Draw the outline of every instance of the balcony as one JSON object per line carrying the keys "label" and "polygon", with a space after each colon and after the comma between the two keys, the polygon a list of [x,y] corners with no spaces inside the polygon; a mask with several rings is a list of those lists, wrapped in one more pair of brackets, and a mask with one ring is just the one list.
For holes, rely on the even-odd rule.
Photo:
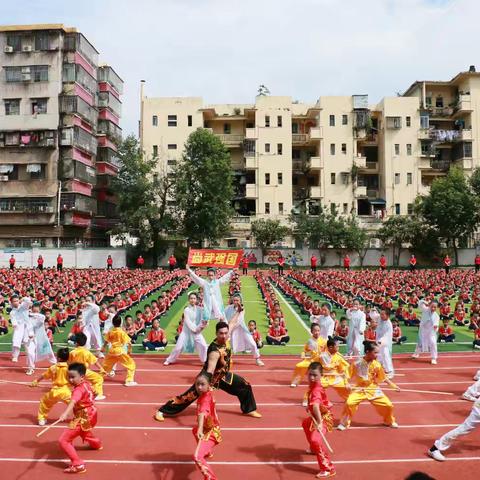
{"label": "balcony", "polygon": [[22,197],[56,197],[58,190],[58,182],[55,180],[27,180],[25,181],[11,180],[0,182],[0,195],[3,197],[11,197],[15,198]]}
{"label": "balcony", "polygon": [[447,171],[448,171],[452,163],[448,160],[441,160],[431,159],[430,163],[432,170]]}
{"label": "balcony", "polygon": [[45,214],[50,215],[55,213],[55,209],[53,203],[48,200],[42,199],[25,199],[3,198],[0,201],[0,214]]}
{"label": "balcony", "polygon": [[454,117],[457,117],[463,115],[461,114],[470,113],[474,110],[473,109],[471,103],[471,97],[470,95],[460,94],[457,103],[454,108]]}
{"label": "balcony", "polygon": [[69,226],[73,226],[86,228],[90,226],[92,221],[90,217],[85,215],[79,214],[75,212],[63,212],[61,217],[61,221],[62,225]]}
{"label": "balcony", "polygon": [[313,127],[310,129],[309,136],[311,140],[319,140],[323,137],[322,132],[322,128],[320,127]]}
{"label": "balcony", "polygon": [[98,79],[99,82],[107,82],[114,87],[115,90],[121,95],[123,92],[123,81],[110,66],[102,66],[97,69]]}
{"label": "balcony", "polygon": [[427,128],[421,128],[418,132],[418,139],[421,140],[430,140],[430,130]]}
{"label": "balcony", "polygon": [[233,216],[231,219],[231,227],[236,230],[250,230],[251,226],[252,218],[254,221],[255,217],[245,216]]}
{"label": "balcony", "polygon": [[121,110],[122,104],[112,93],[108,92],[99,92],[98,97],[98,108],[109,108],[116,116],[121,117]]}
{"label": "balcony", "polygon": [[367,186],[367,189],[366,194],[369,199],[375,199],[379,197],[379,190],[377,189],[369,189]]}
{"label": "balcony", "polygon": [[365,170],[369,172],[367,173],[378,173],[379,171],[379,166],[378,162],[368,162],[367,160],[364,171]]}
{"label": "balcony", "polygon": [[73,211],[82,212],[91,215],[95,214],[97,205],[95,199],[78,194],[62,193],[61,198],[61,204],[60,206],[62,211]]}
{"label": "balcony", "polygon": [[246,192],[245,197],[248,198],[257,198],[257,189],[256,184],[246,184]]}
{"label": "balcony", "polygon": [[365,169],[366,167],[366,161],[367,161],[366,157],[361,155],[358,155],[354,157],[354,165],[359,168],[361,169]]}
{"label": "balcony", "polygon": [[318,199],[322,198],[321,191],[321,187],[319,186],[311,186],[309,189],[309,197],[313,199]]}
{"label": "balcony", "polygon": [[467,129],[458,130],[434,129],[429,130],[429,138],[437,142],[442,143],[450,143],[462,141],[471,141],[473,137],[471,128]]}
{"label": "balcony", "polygon": [[323,158],[315,156],[311,156],[307,163],[307,164],[310,170],[320,170],[324,168],[324,165]]}
{"label": "balcony", "polygon": [[246,128],[245,133],[245,139],[254,140],[258,138],[258,129],[256,128]]}
{"label": "balcony", "polygon": [[251,170],[256,169],[258,168],[257,161],[258,160],[254,157],[256,156],[246,156],[245,159],[245,167],[247,170]]}
{"label": "balcony", "polygon": [[228,147],[238,147],[242,146],[245,136],[244,135],[236,134],[219,134],[215,133],[215,136],[221,140],[223,144],[227,146]]}
{"label": "balcony", "polygon": [[299,134],[296,133],[292,134],[292,144],[295,145],[302,145],[307,143],[308,141],[308,135],[306,134]]}
{"label": "balcony", "polygon": [[97,142],[96,138],[84,130],[76,126],[75,127],[65,128],[62,129],[60,144],[62,146],[70,146],[78,148],[90,154],[95,154],[97,149]]}
{"label": "balcony", "polygon": [[98,113],[96,109],[92,107],[80,97],[72,95],[68,96],[60,96],[60,113],[67,114],[77,114],[93,126],[97,124]]}
{"label": "balcony", "polygon": [[292,145],[304,145],[310,143],[310,141],[320,141],[323,136],[321,127],[312,127],[308,133],[292,133]]}
{"label": "balcony", "polygon": [[57,145],[57,136],[56,131],[46,130],[44,131],[34,131],[0,132],[0,147],[10,147],[33,148],[42,147],[55,148]]}
{"label": "balcony", "polygon": [[354,194],[356,198],[361,197],[366,197],[367,195],[367,187],[365,186],[357,186],[354,191]]}
{"label": "balcony", "polygon": [[454,109],[451,107],[437,107],[429,106],[427,108],[430,113],[430,117],[433,118],[444,118],[452,116]]}
{"label": "balcony", "polygon": [[116,143],[120,143],[122,139],[122,129],[116,125],[112,122],[105,120],[99,120],[98,122],[97,133],[106,135],[108,137]]}

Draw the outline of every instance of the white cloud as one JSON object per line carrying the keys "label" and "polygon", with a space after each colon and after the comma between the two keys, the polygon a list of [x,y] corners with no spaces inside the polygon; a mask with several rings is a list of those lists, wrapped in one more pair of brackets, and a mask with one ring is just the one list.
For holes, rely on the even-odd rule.
{"label": "white cloud", "polygon": [[348,95],[368,92],[372,101],[403,91],[416,79],[448,79],[478,61],[480,3],[473,0],[371,0],[364,2],[352,0],[172,0],[83,0],[80,4],[54,0],[31,0],[10,8],[3,16],[4,23],[21,23],[60,22],[78,27],[101,52],[101,59],[110,62],[125,81],[123,124],[125,133],[136,132],[139,113],[139,81],[145,79],[147,96],[203,96],[206,103],[249,103],[253,101],[257,86],[261,83],[266,84],[273,94],[288,95],[303,101],[313,101],[321,95]]}

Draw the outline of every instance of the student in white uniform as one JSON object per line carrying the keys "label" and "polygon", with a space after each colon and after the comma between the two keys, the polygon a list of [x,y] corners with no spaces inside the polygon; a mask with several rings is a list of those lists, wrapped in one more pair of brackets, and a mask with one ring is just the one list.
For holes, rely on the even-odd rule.
{"label": "student in white uniform", "polygon": [[242,299],[239,293],[232,294],[232,304],[228,305],[225,310],[225,316],[229,326],[230,336],[232,349],[234,353],[248,351],[252,351],[256,362],[257,366],[264,366],[264,364],[260,358],[260,353],[255,341],[254,340],[245,323],[244,317],[245,313],[242,303]]}
{"label": "student in white uniform", "polygon": [[13,295],[10,300],[11,307],[10,316],[10,320],[13,328],[12,347],[12,362],[17,363],[22,344],[26,345],[29,337],[27,332],[29,320],[29,309],[32,304],[32,299],[29,297],[24,297],[21,302],[17,295]]}
{"label": "student in white uniform", "polygon": [[376,335],[377,343],[379,346],[378,360],[382,365],[388,378],[394,378],[394,369],[392,357],[393,346],[392,348],[393,340],[393,327],[390,318],[390,310],[384,309],[383,308],[379,314],[376,308],[373,308],[370,312],[370,319],[377,321]]}
{"label": "student in white uniform", "polygon": [[320,327],[320,336],[326,340],[330,337],[334,337],[335,322],[331,316],[331,306],[327,303],[322,304],[322,314],[320,315],[318,323]]}
{"label": "student in white uniform", "polygon": [[100,308],[94,301],[93,296],[87,295],[82,310],[82,316],[85,327],[84,328],[84,332],[87,338],[86,348],[90,348],[94,349],[96,355],[100,358],[104,358],[104,355],[101,351],[103,343],[100,327],[99,312]]}
{"label": "student in white uniform", "polygon": [[462,396],[463,399],[466,400],[474,402],[480,400],[480,371],[479,369],[474,377],[475,383],[474,383],[470,386],[469,386]]}
{"label": "student in white uniform", "polygon": [[355,299],[351,308],[347,310],[346,315],[349,320],[349,330],[347,338],[347,355],[360,356],[364,355],[364,334],[366,327],[366,316],[364,312],[361,308],[359,300]]}
{"label": "student in white uniform", "polygon": [[26,374],[31,375],[34,373],[35,363],[43,360],[48,359],[51,364],[56,364],[56,359],[45,329],[45,316],[40,311],[40,304],[33,304],[32,310],[29,314],[28,331],[28,343],[26,347],[28,367]]}
{"label": "student in white uniform", "polygon": [[429,302],[423,299],[419,301],[419,307],[422,311],[422,315],[420,321],[419,331],[416,349],[414,355],[413,353],[412,358],[418,358],[421,353],[426,353],[430,352],[431,356],[431,363],[436,366],[438,357],[437,348],[437,333],[438,331],[440,318],[437,312],[437,302],[433,301]]}
{"label": "student in white uniform", "polygon": [[188,298],[189,305],[184,309],[183,316],[183,327],[176,344],[174,348],[163,364],[167,366],[175,362],[183,351],[190,353],[196,350],[202,363],[206,362],[208,346],[203,336],[202,332],[206,327],[208,322],[203,319],[203,309],[197,305],[198,301],[197,293],[189,291]]}

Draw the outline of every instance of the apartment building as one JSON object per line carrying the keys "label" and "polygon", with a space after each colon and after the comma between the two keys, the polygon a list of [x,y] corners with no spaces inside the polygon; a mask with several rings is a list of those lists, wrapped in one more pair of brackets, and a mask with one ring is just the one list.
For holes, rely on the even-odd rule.
{"label": "apartment building", "polygon": [[123,82],[111,67],[98,64],[98,52],[82,33],[59,24],[32,25],[0,27],[0,59],[2,71],[0,75],[0,168],[0,246],[29,246],[34,242],[44,246],[68,246],[80,242],[99,246],[108,244],[107,230],[115,222],[114,200],[110,187],[110,179],[118,172],[118,163],[115,158],[116,142],[120,137],[120,98]]}
{"label": "apartment building", "polygon": [[[480,132],[476,119],[480,112],[480,75],[471,67],[470,71],[460,73],[449,82],[416,82],[401,96],[384,98],[377,104],[369,104],[368,95],[326,96],[311,104],[295,102],[291,97],[259,95],[253,104],[204,105],[202,98],[148,98],[142,94],[140,132],[141,143],[146,154],[159,158],[159,174],[168,174],[181,157],[185,141],[196,128],[206,128],[219,137],[229,150],[234,176],[235,195],[231,202],[235,211],[230,234],[222,243],[229,246],[250,246],[250,223],[257,218],[277,218],[287,225],[289,213],[303,210],[314,216],[320,206],[345,215],[355,214],[364,227],[374,232],[388,216],[412,214],[416,196],[427,193],[434,178],[446,174],[451,165],[459,165],[468,172],[480,165],[480,153],[474,139],[480,139]],[[294,239],[287,238],[284,246],[294,246]]]}

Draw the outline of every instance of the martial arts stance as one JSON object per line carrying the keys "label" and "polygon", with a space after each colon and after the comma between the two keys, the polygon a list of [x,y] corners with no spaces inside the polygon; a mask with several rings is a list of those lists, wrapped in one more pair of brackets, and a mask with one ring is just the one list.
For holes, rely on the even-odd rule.
{"label": "martial arts stance", "polygon": [[376,309],[372,309],[370,312],[370,319],[377,321],[376,337],[379,348],[378,361],[380,362],[384,369],[388,378],[394,378],[394,370],[392,356],[393,346],[392,348],[393,338],[393,327],[390,318],[390,311],[385,309],[381,310],[380,315]]}
{"label": "martial arts stance", "polygon": [[82,311],[82,317],[85,325],[84,332],[87,337],[87,342],[86,347],[91,348],[95,351],[98,357],[103,358],[104,356],[101,350],[103,343],[100,327],[99,313],[100,309],[98,305],[95,304],[92,295],[87,295]]}
{"label": "martial arts stance", "polygon": [[207,273],[208,280],[202,278],[197,275],[187,266],[187,270],[194,283],[195,283],[203,288],[204,295],[203,302],[203,320],[207,322],[211,319],[215,319],[222,322],[225,318],[224,305],[221,290],[221,285],[229,282],[231,277],[233,274],[233,269],[218,279],[215,278],[216,274],[216,270],[213,268],[208,268]]}
{"label": "martial arts stance", "polygon": [[229,305],[225,310],[225,316],[229,326],[232,349],[234,353],[246,351],[253,351],[254,357],[258,366],[264,366],[264,363],[260,359],[260,353],[255,341],[245,324],[244,317],[245,312],[242,303],[242,299],[240,293],[235,293],[232,297],[233,304]]}
{"label": "martial arts stance", "polygon": [[203,319],[203,313],[202,308],[197,306],[198,298],[196,292],[189,292],[188,297],[189,305],[184,309],[183,316],[183,327],[176,344],[174,348],[164,363],[164,365],[169,365],[176,362],[182,351],[191,353],[196,350],[202,363],[206,362],[207,354],[207,345],[202,333],[207,324]]}
{"label": "martial arts stance", "polygon": [[318,324],[320,325],[320,334],[326,341],[330,337],[334,336],[335,323],[330,314],[331,312],[331,306],[327,303],[322,304],[322,314],[320,315]]}
{"label": "martial arts stance", "polygon": [[437,312],[437,304],[434,300],[428,303],[423,299],[419,301],[419,306],[422,312],[419,329],[417,344],[415,351],[411,358],[418,358],[421,353],[426,353],[430,352],[431,356],[431,363],[435,365],[437,364],[437,330],[438,332],[440,318]]}
{"label": "martial arts stance", "polygon": [[360,356],[364,354],[364,348],[363,344],[364,340],[364,334],[366,327],[366,315],[360,308],[360,302],[354,299],[352,308],[347,310],[346,314],[348,319],[350,320],[347,341],[347,355]]}
{"label": "martial arts stance", "polygon": [[24,297],[21,302],[18,296],[14,295],[10,299],[11,304],[10,319],[13,328],[12,347],[12,362],[17,363],[22,344],[24,344],[27,350],[28,337],[29,309],[32,304],[32,301],[30,297]]}
{"label": "martial arts stance", "polygon": [[[210,380],[211,387],[215,389],[221,389],[231,395],[237,396],[240,402],[240,406],[243,413],[253,417],[260,418],[261,416],[256,410],[256,404],[251,385],[246,380],[230,371],[231,363],[231,350],[227,343],[229,332],[227,323],[223,322],[218,322],[216,326],[216,339],[210,344],[207,354],[207,359],[202,371],[206,372]],[[187,391],[180,395],[171,399],[161,407],[157,411],[154,418],[158,421],[164,421],[164,416],[174,416],[180,413],[198,398],[198,394],[193,384]]]}

